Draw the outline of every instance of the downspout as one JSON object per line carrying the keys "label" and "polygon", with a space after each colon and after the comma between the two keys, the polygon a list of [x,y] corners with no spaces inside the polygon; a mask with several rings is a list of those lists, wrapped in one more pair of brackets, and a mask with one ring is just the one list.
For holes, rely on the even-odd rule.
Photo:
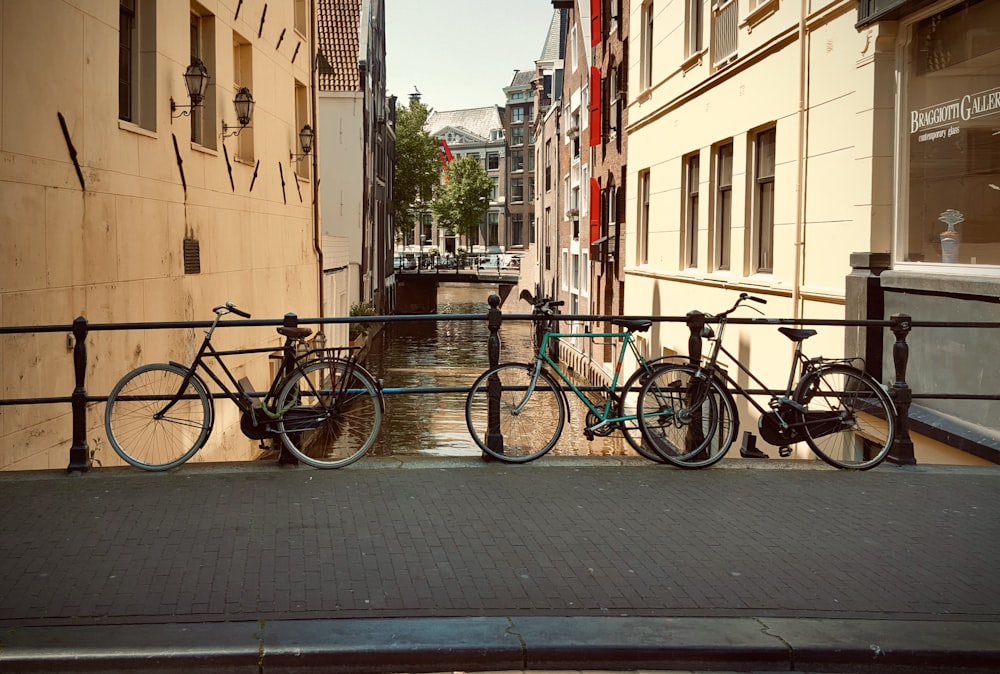
{"label": "downspout", "polygon": [[802,314],[801,301],[802,276],[804,272],[806,199],[805,186],[807,169],[806,152],[806,112],[808,85],[806,25],[807,0],[800,0],[799,42],[799,102],[797,114],[798,122],[796,189],[797,204],[796,208],[794,272],[792,294],[793,318],[800,318]]}
{"label": "downspout", "polygon": [[[324,296],[324,264],[322,248],[322,236],[320,214],[319,191],[319,167],[320,127],[318,123],[318,53],[316,36],[317,32],[317,8],[315,0],[310,5],[310,53],[311,117],[312,127],[314,131],[314,137],[312,157],[312,211],[314,234],[314,249],[317,255],[318,269],[318,300],[319,304],[318,317],[325,317],[324,310],[325,305]],[[321,326],[318,333],[324,334]]]}

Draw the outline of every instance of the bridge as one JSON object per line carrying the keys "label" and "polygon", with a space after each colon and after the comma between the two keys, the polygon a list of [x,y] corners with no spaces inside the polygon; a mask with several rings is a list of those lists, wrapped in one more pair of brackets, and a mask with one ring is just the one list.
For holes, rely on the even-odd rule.
{"label": "bridge", "polygon": [[401,314],[431,314],[437,312],[437,289],[441,283],[475,283],[496,285],[502,301],[520,280],[519,269],[515,267],[503,268],[481,268],[428,269],[396,270],[396,313]]}

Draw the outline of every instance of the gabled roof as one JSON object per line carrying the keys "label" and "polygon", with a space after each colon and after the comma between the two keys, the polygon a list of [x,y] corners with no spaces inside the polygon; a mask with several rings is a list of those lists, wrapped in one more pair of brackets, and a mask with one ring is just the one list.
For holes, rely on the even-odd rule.
{"label": "gabled roof", "polygon": [[485,107],[441,112],[435,111],[429,116],[425,125],[425,130],[432,136],[436,136],[448,126],[462,133],[471,134],[487,141],[491,138],[491,131],[502,129],[503,125],[498,106]]}
{"label": "gabled roof", "polygon": [[361,0],[319,0],[317,13],[319,86],[320,91],[359,91],[361,87],[359,72],[359,60],[362,59],[359,49],[359,40]]}
{"label": "gabled roof", "polygon": [[561,37],[564,13],[562,10],[554,10],[552,18],[545,40],[539,60],[549,62],[563,58],[563,51],[561,41]]}
{"label": "gabled roof", "polygon": [[533,70],[521,70],[514,74],[511,82],[508,87],[512,89],[519,88],[530,88],[535,74]]}

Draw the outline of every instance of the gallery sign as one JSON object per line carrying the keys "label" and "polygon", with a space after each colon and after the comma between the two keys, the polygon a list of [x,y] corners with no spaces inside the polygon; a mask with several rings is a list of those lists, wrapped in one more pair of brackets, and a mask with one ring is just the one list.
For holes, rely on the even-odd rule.
{"label": "gallery sign", "polygon": [[960,132],[959,123],[1000,113],[1000,87],[966,95],[961,98],[944,102],[910,112],[910,134],[922,133],[918,141],[933,140],[954,135]]}

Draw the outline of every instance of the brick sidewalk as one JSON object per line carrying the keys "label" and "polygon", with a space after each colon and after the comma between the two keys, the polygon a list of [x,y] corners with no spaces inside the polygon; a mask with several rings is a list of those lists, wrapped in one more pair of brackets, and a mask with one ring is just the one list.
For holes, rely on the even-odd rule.
{"label": "brick sidewalk", "polygon": [[805,470],[735,461],[704,471],[680,471],[646,463],[576,462],[551,458],[526,466],[487,465],[475,458],[450,462],[367,459],[339,472],[260,464],[226,467],[190,464],[165,475],[107,468],[71,476],[61,472],[0,474],[0,564],[6,579],[0,587],[0,628],[400,618],[497,617],[684,617],[1000,622],[1000,517],[1000,469],[883,468],[864,473],[841,472],[811,464]]}

